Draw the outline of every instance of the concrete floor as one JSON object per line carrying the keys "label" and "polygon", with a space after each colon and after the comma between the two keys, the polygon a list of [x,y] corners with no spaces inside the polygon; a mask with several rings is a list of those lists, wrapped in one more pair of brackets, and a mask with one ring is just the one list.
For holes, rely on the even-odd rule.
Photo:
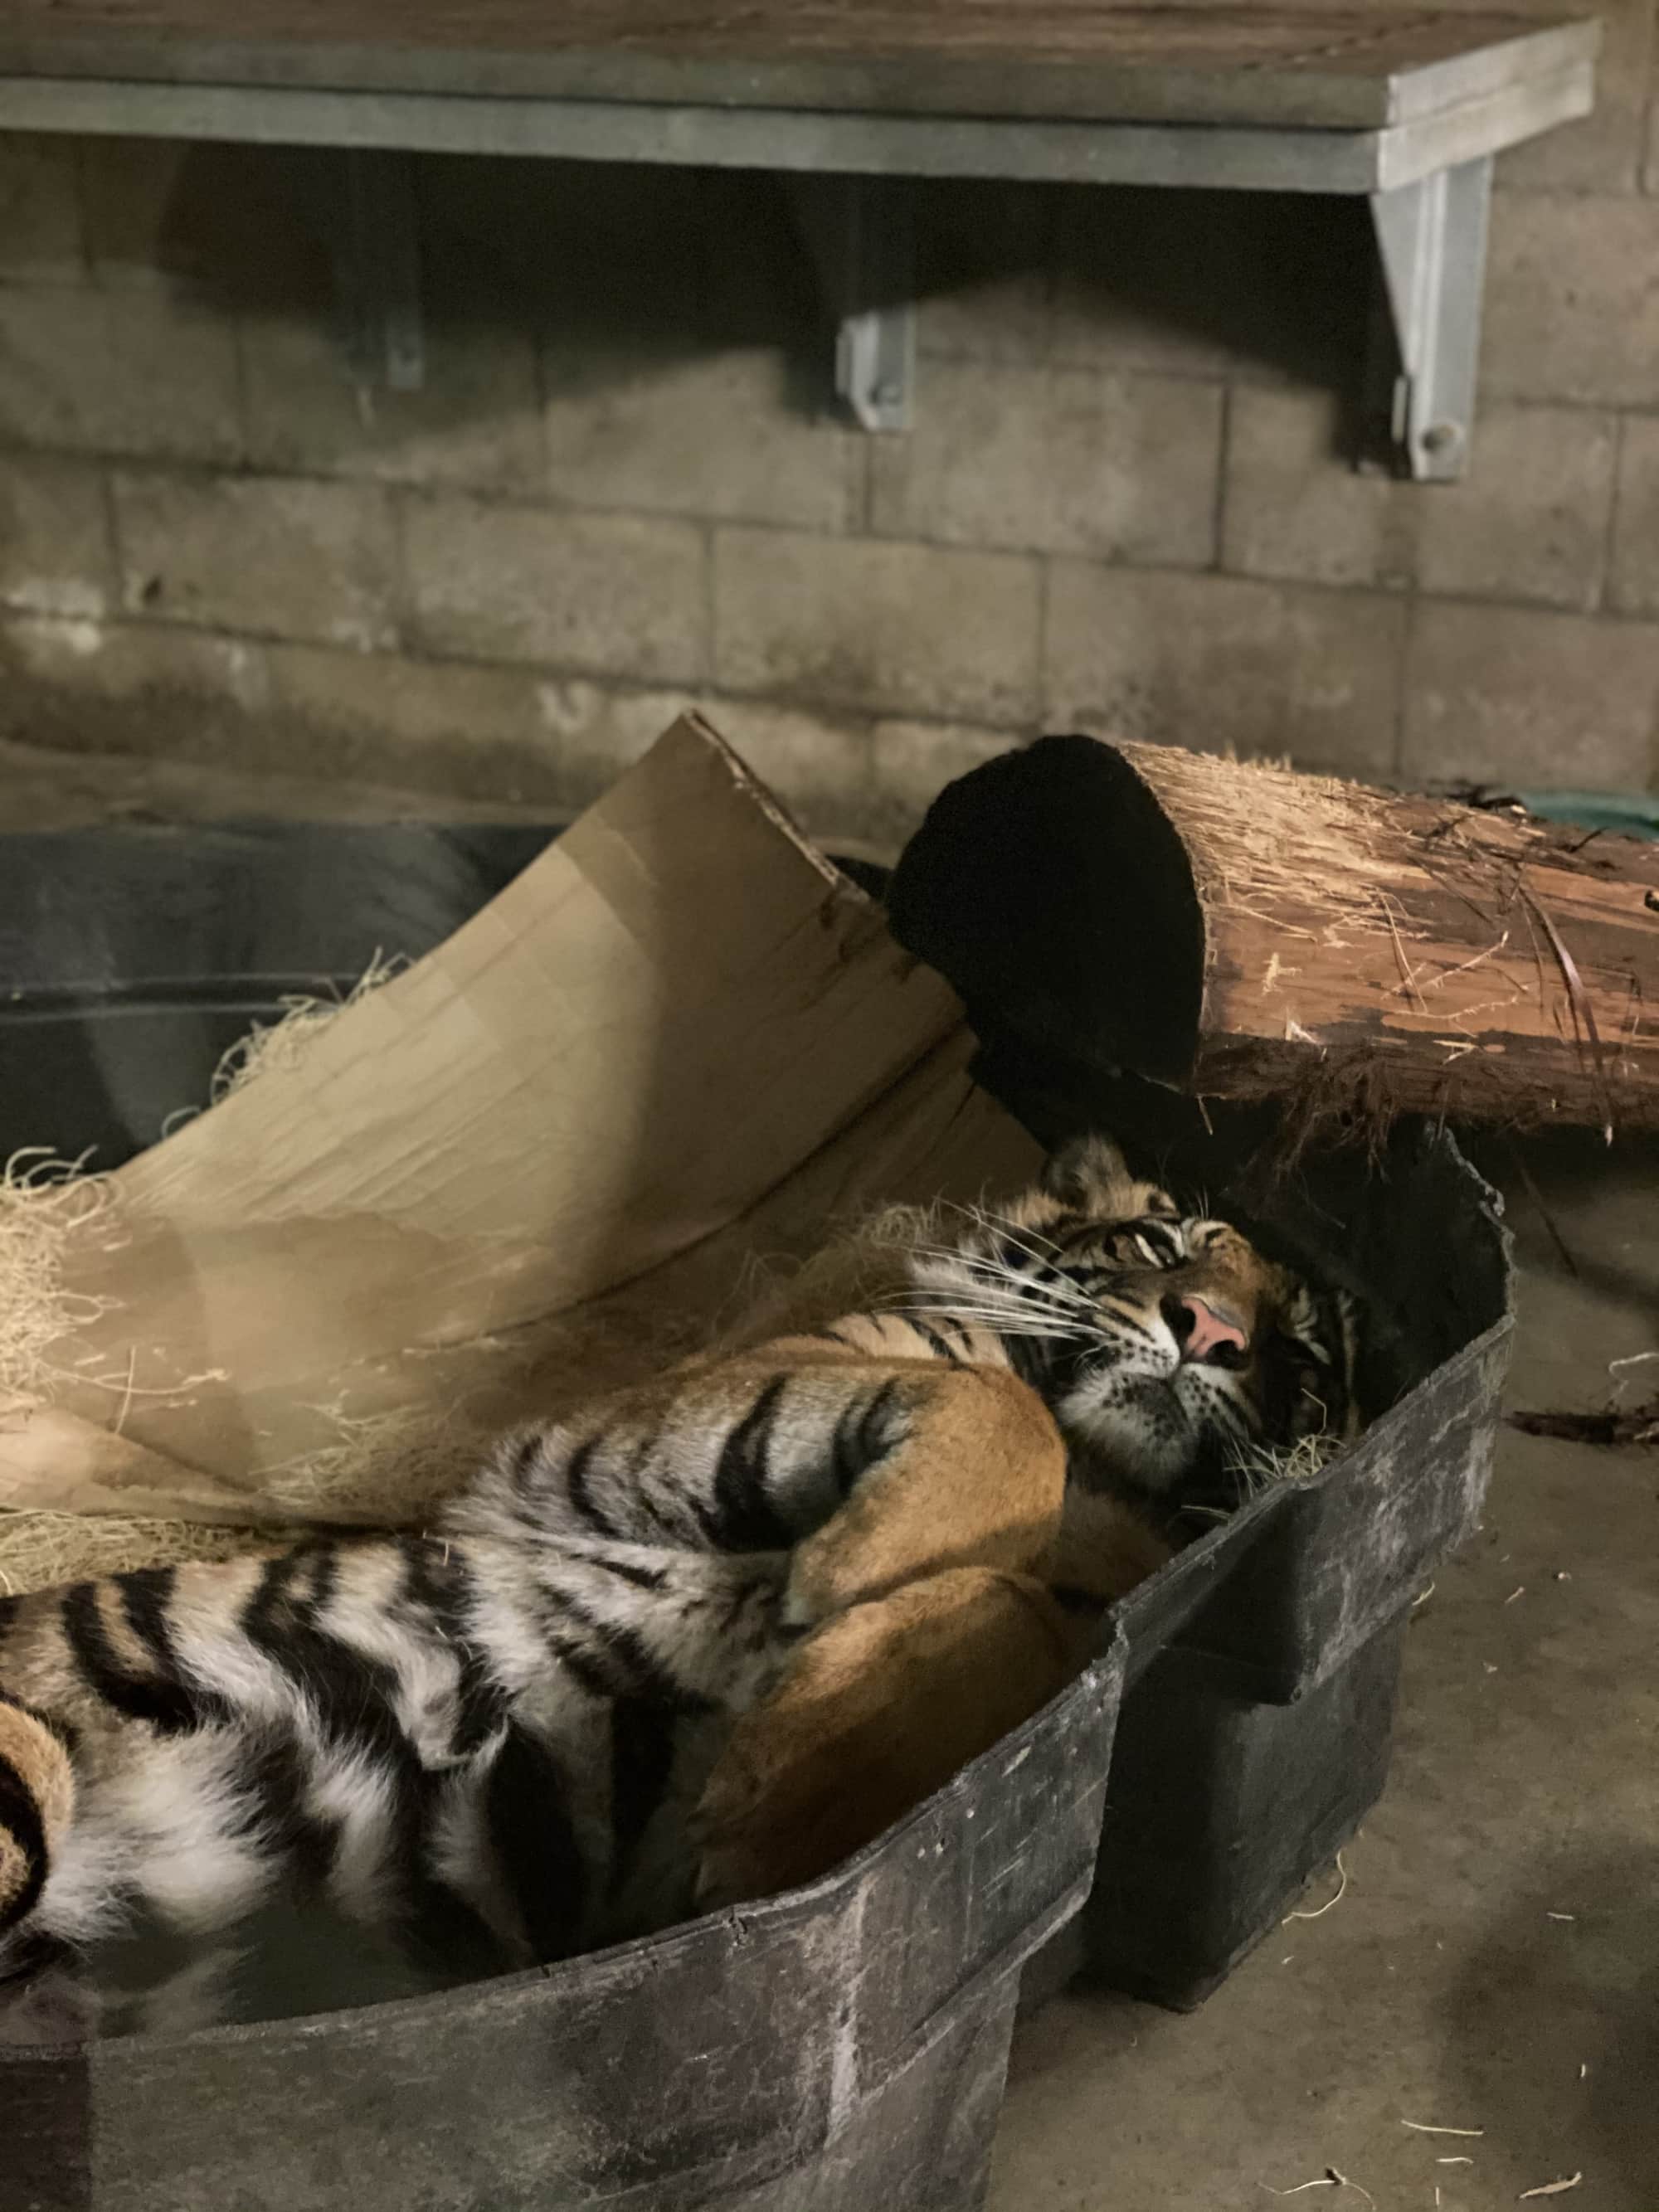
{"label": "concrete floor", "polygon": [[[1482,1533],[1437,1576],[1412,1626],[1393,1771],[1386,1795],[1344,1854],[1349,1887],[1329,1912],[1284,1924],[1196,2014],[1182,2018],[1110,1995],[1058,1996],[1018,2032],[989,2207],[998,2212],[1262,2212],[1271,2197],[1337,2171],[1350,2185],[1308,2191],[1298,2204],[1377,2212],[1488,2212],[1542,2185],[1583,2173],[1564,2201],[1577,2212],[1659,2212],[1659,1449],[1613,1452],[1504,1433]],[[1569,1277],[1523,1191],[1509,1195],[1522,1275],[1512,1402],[1586,1408],[1605,1401],[1609,1360],[1659,1347],[1659,1157],[1569,1146],[1528,1148],[1535,1176],[1582,1273]],[[1625,1371],[1637,1400],[1659,1390],[1658,1362]],[[1316,1908],[1338,1888],[1334,1873],[1299,1901]],[[1464,2137],[1416,2132],[1405,2121],[1481,2131]]]}
{"label": "concrete floor", "polygon": [[[1296,2202],[1338,2212],[1484,2212],[1579,2172],[1571,2212],[1659,2212],[1659,1450],[1612,1453],[1504,1433],[1483,1533],[1437,1577],[1412,1627],[1393,1773],[1386,1796],[1345,1853],[1347,1892],[1327,1914],[1285,1924],[1196,2014],[1182,2018],[1108,1995],[1057,1996],[1018,2030],[988,2212],[1263,2212],[1276,2191],[1343,2174]],[[1659,1347],[1659,1148],[1607,1155],[1589,1140],[1528,1148],[1534,1173],[1581,1272],[1570,1277],[1525,1193],[1510,1195],[1523,1280],[1511,1397],[1518,1404],[1592,1407],[1606,1399],[1608,1361]],[[6,827],[45,828],[110,818],[495,814],[428,795],[5,748],[0,753]],[[1626,1372],[1637,1397],[1659,1389],[1659,1361]],[[1301,1901],[1311,1910],[1335,1892],[1333,1875]],[[1480,2136],[1419,2134],[1407,2119]],[[1506,1182],[1501,1151],[1485,1170]]]}

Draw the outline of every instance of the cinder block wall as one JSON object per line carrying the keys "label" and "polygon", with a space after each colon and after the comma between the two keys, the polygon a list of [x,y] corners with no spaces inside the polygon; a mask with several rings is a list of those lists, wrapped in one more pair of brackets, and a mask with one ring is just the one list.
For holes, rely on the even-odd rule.
{"label": "cinder block wall", "polygon": [[1358,776],[1652,787],[1659,766],[1659,131],[1649,137],[1653,0],[1614,0],[1601,113],[1505,161],[1495,211],[1481,417],[1471,479],[1451,490],[1355,476],[1336,450],[1360,367],[1372,249],[1354,203],[1176,193],[949,186],[923,191],[920,416],[908,438],[870,441],[834,420],[828,337],[780,187],[765,176],[430,159],[417,170],[430,333],[427,391],[359,401],[334,340],[325,239],[336,172],[322,154],[0,137],[0,732],[34,742],[419,782],[481,796],[583,801],[689,702],[698,702],[818,830],[893,839],[946,776],[1042,728],[1079,727],[1278,756]]}

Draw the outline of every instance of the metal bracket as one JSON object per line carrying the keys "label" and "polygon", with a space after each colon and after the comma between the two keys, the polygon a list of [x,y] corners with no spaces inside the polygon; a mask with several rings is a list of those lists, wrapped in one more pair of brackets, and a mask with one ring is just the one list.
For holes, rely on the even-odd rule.
{"label": "metal bracket", "polygon": [[1465,471],[1472,441],[1492,163],[1489,155],[1370,196],[1392,338],[1392,358],[1372,370],[1388,381],[1391,444],[1406,472],[1419,481],[1456,481]]}
{"label": "metal bracket", "polygon": [[914,400],[915,344],[914,200],[908,181],[903,178],[804,175],[789,180],[796,219],[816,265],[827,306],[836,324],[836,391],[859,425],[870,433],[900,433],[910,428]]}
{"label": "metal bracket", "polygon": [[400,392],[419,391],[425,383],[425,354],[413,160],[407,154],[353,149],[340,155],[343,175],[339,224],[335,237],[336,282],[348,360],[365,405],[378,387]]}

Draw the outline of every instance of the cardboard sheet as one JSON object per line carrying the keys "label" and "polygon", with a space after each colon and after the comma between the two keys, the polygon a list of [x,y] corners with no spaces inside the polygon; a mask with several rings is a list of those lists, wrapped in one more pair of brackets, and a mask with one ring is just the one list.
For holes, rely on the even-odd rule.
{"label": "cardboard sheet", "polygon": [[114,1209],[65,1249],[64,1285],[100,1307],[55,1356],[62,1376],[45,1408],[0,1407],[0,1505],[274,1523],[416,1519],[475,1456],[477,1434],[645,1370],[733,1311],[757,1258],[807,1252],[848,1213],[890,1199],[968,1198],[1024,1180],[1035,1165],[1030,1140],[967,1077],[973,1044],[950,988],[898,950],[874,905],[811,847],[706,723],[688,716],[507,889],[428,957],[339,1013],[307,1046],[114,1174]]}

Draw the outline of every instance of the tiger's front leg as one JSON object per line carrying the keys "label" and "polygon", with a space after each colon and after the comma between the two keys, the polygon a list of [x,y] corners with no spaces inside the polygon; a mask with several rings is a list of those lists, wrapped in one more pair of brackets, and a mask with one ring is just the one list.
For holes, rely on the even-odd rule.
{"label": "tiger's front leg", "polygon": [[793,1627],[808,1627],[855,1604],[883,1596],[919,1578],[969,1565],[1018,1574],[1041,1574],[1048,1566],[1060,1528],[1066,1480],[1066,1451],[1058,1428],[1037,1395],[1006,1368],[902,1362],[885,1368],[850,1358],[837,1368],[846,1381],[867,1388],[897,1373],[902,1387],[906,1416],[895,1441],[855,1473],[839,1510],[795,1549],[785,1601],[785,1618]]}
{"label": "tiger's front leg", "polygon": [[[521,1431],[450,1511],[452,1528],[518,1542],[529,1538],[687,1550],[798,1553],[793,1619],[800,1626],[873,1587],[885,1588],[932,1567],[972,1561],[1024,1568],[1039,1558],[1058,1518],[1066,1461],[1058,1431],[1039,1398],[1005,1367],[943,1357],[905,1356],[856,1341],[857,1320],[845,1325],[853,1342],[831,1335],[779,1340],[741,1354],[699,1362],[592,1404],[580,1416]],[[817,1537],[833,1522],[842,1533],[820,1546]]]}

